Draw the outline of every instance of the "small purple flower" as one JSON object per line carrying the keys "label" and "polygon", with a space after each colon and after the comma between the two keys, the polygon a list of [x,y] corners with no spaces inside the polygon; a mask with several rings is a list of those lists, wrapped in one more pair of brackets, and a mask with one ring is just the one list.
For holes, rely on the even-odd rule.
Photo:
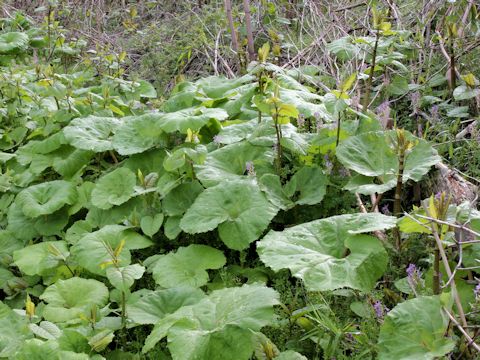
{"label": "small purple flower", "polygon": [[348,171],[345,167],[341,167],[338,172],[339,172],[339,175],[344,178],[347,177],[348,177],[349,173],[348,175]]}
{"label": "small purple flower", "polygon": [[253,162],[252,161],[248,161],[247,163],[246,161],[246,170],[248,175],[250,176],[254,176],[256,175]]}
{"label": "small purple flower", "polygon": [[417,91],[410,95],[411,104],[413,109],[413,114],[418,114],[420,109],[420,102],[421,96],[419,92]]}
{"label": "small purple flower", "polygon": [[360,104],[360,97],[357,95],[356,95],[351,98],[351,107],[358,108]]}
{"label": "small purple flower", "polygon": [[390,116],[391,109],[389,105],[389,101],[386,101],[382,103],[377,107],[376,112],[379,117],[379,121],[383,128],[385,129],[387,126]]}
{"label": "small purple flower", "polygon": [[313,115],[315,119],[316,129],[317,132],[319,132],[323,125],[323,122],[321,118],[321,114],[319,112],[315,112]]}
{"label": "small purple flower", "polygon": [[304,114],[299,114],[298,118],[297,119],[297,123],[299,128],[303,128],[305,124],[305,118]]}
{"label": "small purple flower", "polygon": [[387,215],[391,215],[391,212],[390,212],[388,204],[386,204],[382,206],[381,209],[380,209],[383,214],[389,216]]}
{"label": "small purple flower", "polygon": [[433,105],[430,110],[430,116],[431,114],[430,121],[433,125],[434,124],[438,121],[439,117],[439,106],[437,105]]}
{"label": "small purple flower", "polygon": [[357,341],[356,340],[352,333],[346,333],[345,336],[347,340],[353,343]]}
{"label": "small purple flower", "polygon": [[442,195],[442,191],[441,193],[440,191],[436,193],[435,196],[435,200],[437,200],[437,201],[441,199]]}
{"label": "small purple flower", "polygon": [[406,270],[407,274],[408,277],[411,278],[416,274],[417,270],[416,265],[412,263],[410,263]]}
{"label": "small purple flower", "polygon": [[387,76],[385,76],[384,79],[384,85],[385,87],[390,85],[391,82],[389,77]]}
{"label": "small purple flower", "polygon": [[213,137],[213,141],[216,145],[220,145],[222,141],[222,137],[220,135],[216,135]]}
{"label": "small purple flower", "polygon": [[416,290],[418,286],[419,285],[424,286],[424,282],[422,279],[422,272],[417,268],[415,264],[410,263],[406,270],[407,276],[407,282],[414,292],[416,295]]}
{"label": "small purple flower", "polygon": [[383,319],[384,315],[384,308],[381,302],[381,301],[378,300],[374,302],[373,307],[375,314],[378,319]]}
{"label": "small purple flower", "polygon": [[480,294],[480,282],[479,285],[478,283],[474,289],[474,294],[476,298],[479,298]]}
{"label": "small purple flower", "polygon": [[328,154],[325,154],[324,156],[325,166],[328,174],[330,174],[333,168],[333,164],[330,160],[330,158]]}

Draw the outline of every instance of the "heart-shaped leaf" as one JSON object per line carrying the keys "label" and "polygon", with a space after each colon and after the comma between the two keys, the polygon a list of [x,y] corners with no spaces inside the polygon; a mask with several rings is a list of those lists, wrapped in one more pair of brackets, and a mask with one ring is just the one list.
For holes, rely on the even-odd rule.
{"label": "heart-shaped leaf", "polygon": [[241,250],[247,248],[251,242],[256,241],[279,210],[268,201],[255,183],[251,181],[232,181],[223,183],[207,189],[200,194],[181,220],[180,226],[184,232],[195,234],[210,231],[218,227],[220,238],[230,249]]}
{"label": "heart-shaped leaf", "polygon": [[24,214],[29,217],[34,218],[44,215],[51,214],[60,209],[65,205],[71,205],[77,200],[77,193],[74,185],[69,182],[61,180],[56,180],[54,181],[46,182],[28,187],[17,195],[16,202],[21,208]]}
{"label": "heart-shaped leaf", "polygon": [[147,338],[142,352],[147,353],[157,342],[166,336],[168,337],[168,347],[174,358],[181,360],[192,360],[196,358],[215,360],[248,360],[254,351],[253,332],[272,322],[274,313],[272,306],[278,304],[278,294],[272,289],[258,285],[244,285],[244,286],[213,291],[208,297],[191,306],[184,306],[174,313],[165,317],[156,324],[152,332]]}
{"label": "heart-shaped leaf", "polygon": [[290,269],[293,275],[303,280],[307,288],[312,291],[320,291],[333,290],[345,287],[366,291],[371,290],[375,285],[376,281],[386,270],[388,259],[387,253],[378,239],[368,235],[359,235],[363,233],[395,227],[396,218],[376,213],[370,214],[355,214],[343,215],[317,220],[292,227],[281,232],[271,231],[258,243],[257,248],[262,261],[276,271],[286,268]]}
{"label": "heart-shaped leaf", "polygon": [[66,138],[70,144],[79,149],[97,152],[104,152],[109,150],[113,150],[112,138],[114,130],[120,125],[120,121],[116,118],[108,117],[91,116],[84,118],[78,118],[73,120],[68,126],[63,129]]}
{"label": "heart-shaped leaf", "polygon": [[152,273],[156,283],[164,288],[170,288],[180,286],[184,286],[199,287],[205,285],[209,279],[206,269],[218,269],[225,265],[226,261],[222,251],[213,248],[205,245],[192,244],[187,247],[181,247],[174,253],[159,256],[149,269]]}
{"label": "heart-shaped leaf", "polygon": [[209,153],[204,163],[195,167],[197,178],[201,181],[204,186],[209,187],[216,185],[224,181],[240,180],[246,178],[246,166],[247,162],[252,162],[254,166],[258,178],[265,173],[274,173],[273,164],[273,152],[270,147],[256,146],[244,141],[240,143],[231,144]]}
{"label": "heart-shaped leaf", "polygon": [[119,168],[102,177],[98,180],[94,189],[92,192],[91,199],[92,204],[97,207],[105,210],[109,209],[113,206],[121,205],[130,199],[134,194],[134,188],[136,184],[136,177],[133,172],[126,168]]}
{"label": "heart-shaped leaf", "polygon": [[449,318],[441,308],[446,305],[442,300],[441,296],[431,296],[429,297],[420,297],[406,301],[398,305],[388,313],[382,326],[381,326],[378,345],[379,347],[379,359],[434,359],[442,357],[454,349],[455,343],[452,339],[446,337],[447,329],[449,325]]}
{"label": "heart-shaped leaf", "polygon": [[225,110],[217,108],[206,108],[202,107],[198,108],[192,108],[184,109],[174,112],[163,114],[160,121],[160,126],[165,132],[170,133],[177,131],[183,134],[186,134],[188,129],[192,131],[198,131],[212,119],[220,121],[227,119],[228,115]]}
{"label": "heart-shaped leaf", "polygon": [[135,264],[122,267],[111,267],[107,268],[106,273],[107,277],[112,285],[117,289],[123,292],[129,292],[131,286],[133,285],[134,281],[140,279],[143,275],[145,268],[138,264]]}
{"label": "heart-shaped leaf", "polygon": [[134,116],[123,118],[123,123],[115,130],[115,134],[113,138],[113,147],[122,155],[129,155],[143,152],[157,145],[166,145],[167,138],[165,133],[160,126],[162,117],[161,114],[150,113],[139,116]]}
{"label": "heart-shaped leaf", "polygon": [[15,264],[22,272],[28,275],[41,275],[46,271],[54,268],[64,261],[69,254],[66,242],[64,241],[50,241],[46,242],[43,242],[25,247],[22,249],[14,252],[13,257]]}
{"label": "heart-shaped leaf", "polygon": [[128,317],[138,324],[155,324],[169,314],[173,313],[182,307],[192,305],[205,298],[205,294],[200,289],[189,287],[173,287],[173,288],[151,291],[142,294],[137,299],[135,292],[128,301],[127,308]]}
{"label": "heart-shaped leaf", "polygon": [[[396,148],[397,134],[395,130],[383,132],[369,132],[354,136],[340,143],[337,149],[337,156],[344,166],[355,171],[364,177],[354,177],[347,186],[347,189],[364,194],[371,194],[375,192],[382,193],[395,187],[396,183],[396,178],[399,171],[399,161]],[[413,148],[407,151],[405,156],[403,176],[402,181],[405,182],[409,180],[418,181],[429,171],[431,167],[441,161],[441,159],[434,148],[424,140],[415,137],[410,133],[405,131],[405,136],[408,141],[412,142]],[[376,179],[380,181],[380,185],[375,186],[374,181]]]}
{"label": "heart-shaped leaf", "polygon": [[47,303],[44,309],[43,315],[46,320],[53,322],[65,322],[76,319],[83,314],[87,316],[93,306],[103,307],[107,304],[109,293],[107,287],[101,282],[91,279],[85,279],[76,277],[65,280],[59,280],[54,284],[48,287],[40,297],[43,300]]}
{"label": "heart-shaped leaf", "polygon": [[69,249],[77,261],[79,265],[93,273],[105,276],[105,266],[111,264],[112,258],[109,248],[115,250],[124,239],[125,243],[123,249],[118,255],[118,265],[122,267],[130,264],[130,250],[146,248],[152,244],[151,241],[137,233],[127,227],[118,225],[108,225],[99,230],[88,234],[79,239],[75,245]]}
{"label": "heart-shaped leaf", "polygon": [[162,224],[164,219],[164,214],[160,213],[153,216],[145,216],[141,218],[140,225],[142,230],[144,234],[150,237],[151,237],[158,232]]}

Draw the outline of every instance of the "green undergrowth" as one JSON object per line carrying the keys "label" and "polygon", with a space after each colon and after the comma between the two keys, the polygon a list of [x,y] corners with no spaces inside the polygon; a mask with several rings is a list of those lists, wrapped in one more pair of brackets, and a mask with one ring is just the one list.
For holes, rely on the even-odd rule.
{"label": "green undergrowth", "polygon": [[[465,351],[464,344],[449,322],[445,311],[456,312],[450,287],[434,290],[435,243],[432,236],[438,236],[453,263],[461,257],[466,267],[474,267],[479,249],[473,242],[455,247],[453,227],[426,222],[425,215],[444,222],[461,223],[479,233],[480,214],[467,203],[454,204],[447,194],[423,194],[427,201],[417,208],[397,190],[421,181],[441,158],[432,143],[400,127],[382,128],[380,116],[369,110],[359,111],[350,97],[357,81],[368,79],[368,71],[349,74],[336,89],[320,95],[310,86],[320,75],[311,67],[287,70],[269,62],[269,46],[264,44],[244,75],[230,79],[213,75],[179,83],[160,107],[155,89],[149,82],[125,77],[122,66],[124,55],[111,56],[88,52],[83,41],[66,39],[63,32],[49,24],[38,28],[19,15],[14,19],[2,19],[3,31],[0,35],[1,166],[0,191],[0,357],[16,359],[201,359],[218,360],[279,359],[363,359],[436,358]],[[382,61],[406,73],[409,51],[401,52],[411,35],[406,32],[393,32],[384,23],[381,43]],[[459,269],[455,279],[469,321],[476,308],[474,272]],[[329,48],[341,60],[367,53],[373,37],[358,39],[343,38]],[[419,90],[399,80],[392,92]],[[391,214],[397,205],[412,215]],[[452,104],[444,104],[445,109],[460,111]],[[442,267],[442,285],[448,280]],[[382,97],[384,89],[375,89],[377,95]]]}

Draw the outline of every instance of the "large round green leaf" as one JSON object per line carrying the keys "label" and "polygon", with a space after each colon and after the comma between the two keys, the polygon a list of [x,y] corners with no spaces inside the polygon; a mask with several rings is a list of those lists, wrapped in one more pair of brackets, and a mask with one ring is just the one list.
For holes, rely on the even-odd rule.
{"label": "large round green leaf", "polygon": [[110,150],[113,150],[112,137],[114,130],[120,125],[120,121],[116,118],[108,117],[91,116],[84,118],[78,118],[73,120],[68,126],[63,129],[66,138],[70,143],[70,144],[79,149],[88,150],[96,152],[102,152]]}
{"label": "large round green leaf", "polygon": [[182,307],[192,305],[205,298],[205,294],[200,289],[189,287],[176,287],[167,289],[153,291],[149,291],[139,297],[134,293],[127,303],[127,311],[128,317],[136,323],[141,324],[155,324],[169,314],[173,313]]}
{"label": "large round green leaf", "polygon": [[15,312],[2,302],[0,302],[0,358],[13,358],[13,356],[27,339],[32,338],[33,334],[25,324],[25,317]]}
{"label": "large round green leaf", "polygon": [[[399,171],[399,163],[396,148],[396,144],[397,138],[396,131],[392,130],[391,131],[371,132],[361,134],[350,138],[344,141],[338,146],[336,155],[343,165],[361,175],[353,178],[347,186],[347,189],[364,194],[371,194],[377,192],[382,193],[396,186],[396,178]],[[413,148],[407,151],[404,163],[403,182],[410,180],[419,181],[429,170],[434,165],[441,161],[436,151],[427,141],[414,137],[411,133],[405,132],[406,139],[414,143]],[[380,184],[374,183],[374,180],[378,180]]]}
{"label": "large round green leaf", "polygon": [[388,259],[387,253],[378,239],[368,235],[359,235],[363,233],[395,227],[396,218],[376,213],[370,214],[355,214],[343,215],[317,220],[292,227],[281,232],[271,231],[258,243],[257,248],[262,261],[276,271],[286,268],[290,269],[293,275],[303,280],[307,288],[312,291],[320,291],[333,290],[345,287],[366,291],[371,290],[375,285],[376,281],[386,270]]}
{"label": "large round green leaf", "polygon": [[150,268],[156,283],[164,288],[170,288],[180,286],[184,286],[199,287],[205,285],[209,279],[206,269],[218,269],[225,265],[226,261],[222,251],[213,248],[205,245],[192,244],[187,247],[180,247],[176,252],[160,256],[153,264]]}
{"label": "large round green leaf", "polygon": [[134,188],[136,184],[136,176],[132,171],[126,168],[119,168],[100,178],[96,184],[91,196],[91,201],[93,205],[101,209],[107,210],[114,206],[121,205],[130,199],[134,194]]}
{"label": "large round green leaf", "polygon": [[129,292],[131,286],[133,285],[134,281],[139,279],[144,275],[145,268],[139,264],[133,264],[122,267],[116,267],[114,266],[107,268],[106,273],[107,277],[112,285],[117,289],[123,292]]}
{"label": "large round green leaf", "polygon": [[383,360],[398,359],[406,360],[407,359],[434,359],[442,357],[454,349],[455,343],[453,340],[445,336],[449,323],[448,317],[442,308],[445,304],[441,296],[432,296],[428,297],[421,297],[406,301],[398,305],[388,313],[381,328],[378,342],[379,350],[379,359]]}
{"label": "large round green leaf", "polygon": [[195,165],[196,177],[201,181],[204,186],[208,187],[216,185],[221,182],[226,181],[244,179],[246,174],[246,166],[247,162],[251,162],[254,166],[257,177],[259,177],[266,173],[273,173],[274,169],[272,164],[274,160],[273,151],[270,147],[255,146],[245,141],[240,143],[231,144],[216,150],[208,154],[205,162],[201,165]]}
{"label": "large round green leaf", "polygon": [[218,227],[220,238],[230,249],[241,250],[247,248],[251,242],[257,240],[277,213],[278,208],[271,204],[253,181],[236,181],[232,182],[225,182],[207,189],[200,194],[181,220],[180,226],[184,232],[195,234],[210,231]]}
{"label": "large round green leaf", "polygon": [[27,34],[19,32],[11,32],[5,33],[0,35],[0,54],[4,55],[21,53],[27,49],[29,41],[29,38]]}
{"label": "large round green leaf", "polygon": [[115,134],[113,137],[113,146],[118,153],[122,155],[129,155],[141,153],[157,145],[166,145],[167,141],[167,136],[160,126],[162,117],[163,114],[149,113],[139,116],[132,116],[123,119],[122,125],[115,130]]}
{"label": "large round green leaf", "polygon": [[48,242],[43,242],[28,246],[20,250],[14,252],[13,257],[15,265],[24,273],[28,275],[41,275],[46,271],[55,268],[69,255],[67,246],[65,241],[50,241]]}
{"label": "large round green leaf", "polygon": [[297,204],[304,205],[313,205],[321,202],[326,192],[327,178],[321,169],[317,167],[307,167],[305,166],[295,173],[294,175],[286,185],[285,190],[286,194]]}
{"label": "large round green leaf", "polygon": [[51,214],[60,209],[66,204],[70,205],[76,202],[77,196],[76,188],[72,183],[61,180],[56,180],[54,181],[46,182],[28,187],[17,195],[16,202],[21,208],[24,214],[29,217],[34,218],[39,216]]}
{"label": "large round green leaf", "polygon": [[143,352],[149,351],[158,341],[167,336],[169,349],[175,359],[182,360],[204,359],[215,360],[248,360],[254,351],[253,331],[257,331],[272,322],[274,314],[273,305],[278,304],[278,294],[272,289],[258,285],[244,285],[244,286],[213,291],[208,297],[191,306],[184,306],[174,313],[165,317],[158,322],[146,340]]}
{"label": "large round green leaf", "polygon": [[188,128],[196,132],[209,122],[210,119],[215,119],[219,121],[227,119],[228,115],[226,111],[218,108],[206,108],[202,107],[198,108],[195,107],[191,108],[185,109],[170,113],[163,114],[160,121],[160,126],[165,132],[170,133],[177,131],[186,135]]}
{"label": "large round green leaf", "polygon": [[178,186],[172,190],[166,195],[162,201],[162,207],[164,212],[169,216],[176,216],[183,215],[188,209],[192,204],[196,198],[204,189],[202,185],[198,181],[189,182],[183,183]]}
{"label": "large round green leaf", "polygon": [[10,206],[8,210],[7,217],[8,224],[6,230],[11,233],[16,235],[14,236],[20,240],[29,241],[38,236],[39,232],[35,229],[35,225],[36,219],[29,218],[23,213],[22,209],[19,205],[14,202]]}
{"label": "large round green leaf", "polygon": [[60,280],[48,287],[40,297],[43,300],[47,303],[44,309],[43,315],[46,320],[54,322],[64,322],[77,319],[83,314],[87,316],[94,306],[101,308],[107,304],[109,293],[107,287],[101,282],[91,279],[85,279],[76,277],[65,280]]}
{"label": "large round green leaf", "polygon": [[116,225],[108,225],[99,230],[88,234],[79,239],[70,249],[71,252],[75,257],[79,265],[93,273],[106,276],[105,267],[111,263],[112,257],[109,249],[115,250],[124,239],[125,242],[124,247],[118,256],[119,266],[125,266],[130,264],[131,255],[129,250],[146,248],[152,244],[150,240],[124,226]]}

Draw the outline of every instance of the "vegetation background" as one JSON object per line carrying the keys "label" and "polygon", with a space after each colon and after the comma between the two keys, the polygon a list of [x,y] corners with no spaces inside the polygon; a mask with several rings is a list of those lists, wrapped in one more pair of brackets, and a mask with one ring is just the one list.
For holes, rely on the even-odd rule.
{"label": "vegetation background", "polygon": [[[478,351],[480,292],[477,275],[480,217],[476,207],[480,180],[480,17],[478,1],[387,0],[365,1],[281,0],[113,1],[99,0],[4,0],[1,4],[2,16],[21,27],[23,17],[47,34],[51,51],[29,50],[30,60],[13,59],[26,68],[17,72],[23,75],[50,64],[53,74],[75,74],[83,68],[94,69],[93,78],[83,82],[89,85],[112,80],[112,94],[102,92],[98,110],[89,98],[92,113],[82,110],[82,117],[131,118],[159,110],[167,113],[205,105],[213,118],[238,126],[254,111],[278,132],[267,135],[275,139],[272,169],[265,170],[264,155],[240,164],[237,176],[262,178],[271,171],[279,178],[252,190],[267,193],[278,208],[254,240],[267,230],[273,230],[254,246],[238,247],[238,239],[225,240],[220,229],[217,236],[188,224],[178,225],[194,199],[178,200],[186,209],[165,210],[174,222],[154,217],[154,212],[173,205],[165,205],[167,183],[158,182],[159,200],[145,200],[149,225],[135,221],[136,209],[125,215],[119,204],[101,200],[65,201],[62,205],[88,209],[87,221],[96,216],[100,219],[89,228],[75,211],[61,231],[23,238],[25,249],[47,242],[68,240],[73,260],[49,248],[57,260],[36,272],[25,265],[23,250],[10,251],[2,266],[24,282],[19,287],[5,274],[2,297],[13,310],[25,307],[30,322],[39,325],[45,303],[54,302],[41,292],[54,286],[53,278],[103,281],[113,290],[108,299],[119,306],[113,312],[121,325],[106,325],[109,313],[90,309],[90,318],[81,320],[94,330],[80,330],[86,339],[79,340],[63,330],[76,326],[57,320],[59,336],[44,324],[27,334],[45,343],[29,342],[22,353],[9,352],[7,357],[61,355],[57,349],[113,359],[143,358],[162,359],[288,359],[407,358],[408,351],[425,358],[477,358]],[[199,300],[204,307],[228,301],[210,294],[235,286],[248,292],[245,307],[262,320],[226,326],[235,335],[221,335],[198,354],[188,352],[191,327],[204,326],[180,321],[177,329],[160,331],[159,319],[134,302],[153,290],[173,288],[157,269],[158,255],[174,254],[215,259],[192,275],[208,296],[193,291],[180,294]],[[367,280],[350,279],[342,285],[310,280],[292,266],[281,266],[274,252],[282,253],[283,233],[294,238],[297,227],[333,217],[332,224],[345,229],[344,239],[363,241],[361,233],[374,232],[386,249],[365,243],[377,265],[362,271],[376,278]],[[206,121],[197,129],[193,119],[186,128],[163,129],[154,141],[168,149],[163,167],[189,185],[187,195],[204,196],[218,179],[210,178],[202,170],[203,161],[216,149],[226,149],[238,140],[267,141],[262,129],[238,127],[238,133]],[[155,241],[150,249],[138,238],[138,247],[127,248],[134,261],[125,265],[132,273],[128,287],[108,278],[80,255],[76,239],[96,228],[125,225]],[[420,153],[407,181],[390,179],[391,188],[384,177],[361,172],[362,160],[350,158],[346,144],[358,146],[373,167],[373,152],[388,151],[394,145],[401,171],[406,154],[416,147]],[[80,183],[96,183],[123,168],[134,170],[137,152],[115,147],[96,152],[80,176]],[[20,192],[35,183],[58,181],[58,173],[42,169],[36,178],[8,188],[2,200],[0,240],[7,232]],[[39,135],[33,132],[3,151],[29,157],[28,141],[47,140],[74,125],[72,117]],[[223,104],[235,98],[249,82],[258,82],[255,95],[244,101],[256,106],[226,117]],[[114,93],[124,85],[141,79],[153,84],[156,95]],[[381,131],[387,140],[385,147],[350,143],[369,130]],[[123,243],[119,241],[109,247],[110,262],[100,265],[121,272]],[[329,179],[321,194],[298,179],[307,174]],[[240,338],[255,344],[249,354],[237,353],[230,343]],[[145,187],[140,196],[150,199],[147,175],[139,170],[134,181]],[[295,124],[299,138],[284,130],[291,143],[280,142],[282,125]],[[56,46],[86,42],[79,52],[54,52]],[[324,118],[310,109],[319,110],[318,103],[325,104],[325,115],[335,126],[322,129]],[[70,108],[69,97],[83,96],[81,90],[57,101],[57,109]],[[370,129],[361,129],[362,114],[377,124]],[[358,248],[344,246],[337,258],[346,258]],[[0,96],[16,106],[17,97],[4,90]],[[285,89],[303,92],[302,98],[278,94]],[[351,173],[364,176],[346,191]],[[275,322],[262,321],[277,304]],[[383,144],[383,136],[361,140],[371,144]],[[125,96],[136,108],[120,102],[106,100]],[[259,281],[270,286],[255,288],[240,287]],[[366,221],[347,217],[354,212],[364,213]],[[299,185],[285,198],[293,178]],[[225,189],[233,197],[246,188]],[[395,228],[390,215],[403,216]],[[12,22],[2,21],[3,32],[9,31]],[[317,131],[329,139],[325,143],[315,138]],[[181,114],[184,119],[202,115],[196,112]],[[27,307],[37,305],[36,321]],[[358,228],[348,226],[356,221],[369,223]],[[321,232],[328,232],[326,223],[316,223]],[[0,307],[0,326],[8,311]],[[303,146],[310,149],[302,156],[295,152]],[[232,302],[243,298],[240,294],[229,294]],[[322,173],[302,171],[312,165]],[[0,345],[11,339],[0,335]],[[402,327],[398,318],[406,319],[407,327]],[[410,341],[414,350],[401,347]],[[279,300],[267,290],[276,289]],[[379,217],[369,220],[367,211]],[[361,186],[376,186],[373,192]],[[436,169],[425,176],[432,164]]]}

